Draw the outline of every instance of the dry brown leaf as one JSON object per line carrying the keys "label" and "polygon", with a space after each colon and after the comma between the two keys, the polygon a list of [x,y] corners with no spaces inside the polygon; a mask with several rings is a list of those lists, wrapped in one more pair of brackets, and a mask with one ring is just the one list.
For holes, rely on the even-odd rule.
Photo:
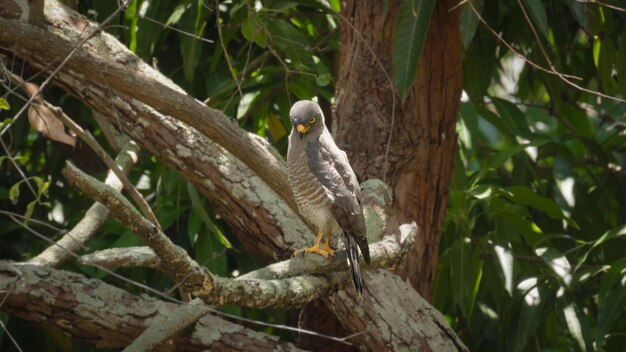
{"label": "dry brown leaf", "polygon": [[[76,137],[66,133],[64,124],[56,117],[54,113],[45,103],[42,97],[39,94],[33,101],[28,110],[28,119],[32,127],[45,136],[51,139],[74,147],[76,144]],[[36,84],[26,82],[21,86],[30,98],[37,93],[38,87]]]}

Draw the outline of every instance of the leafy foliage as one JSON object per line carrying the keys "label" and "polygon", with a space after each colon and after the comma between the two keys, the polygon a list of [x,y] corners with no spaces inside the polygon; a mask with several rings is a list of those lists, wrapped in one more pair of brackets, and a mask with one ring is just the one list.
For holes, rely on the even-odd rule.
{"label": "leafy foliage", "polygon": [[[626,213],[624,179],[624,103],[578,90],[555,75],[538,69],[526,63],[496,38],[483,23],[476,26],[476,16],[467,3],[462,9],[462,28],[476,33],[466,33],[465,86],[468,98],[463,101],[458,126],[459,148],[441,249],[441,262],[435,290],[435,304],[446,313],[471,350],[619,350],[624,343],[626,273],[624,266]],[[569,80],[585,88],[622,99],[626,96],[618,87],[626,76],[626,71],[615,53],[625,48],[626,18],[623,12],[596,5],[583,5],[576,1],[553,2],[524,0],[504,2],[486,1],[480,8],[482,18],[507,42],[532,61],[550,69],[544,50],[557,71],[581,78]],[[455,268],[466,268],[461,278]],[[473,256],[461,255],[460,246]],[[524,6],[530,23],[526,20],[520,6]]]}

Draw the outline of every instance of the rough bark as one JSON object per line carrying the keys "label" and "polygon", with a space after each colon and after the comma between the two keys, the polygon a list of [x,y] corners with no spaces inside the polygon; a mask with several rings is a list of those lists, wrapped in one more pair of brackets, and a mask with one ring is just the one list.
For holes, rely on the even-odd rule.
{"label": "rough bark", "polygon": [[[98,348],[120,348],[128,345],[153,323],[166,320],[180,308],[179,304],[165,302],[145,295],[137,296],[98,280],[85,278],[81,275],[64,271],[32,265],[22,265],[4,262],[0,264],[0,290],[3,303],[1,307],[3,311],[38,324],[56,327],[75,337],[94,342]],[[159,347],[159,351],[198,351],[202,350],[271,351],[278,349],[289,350],[297,350],[292,344],[281,342],[275,337],[260,333],[206,313],[194,326],[175,336],[173,340]]]}
{"label": "rough bark", "polygon": [[[462,50],[459,31],[459,10],[448,11],[459,2],[455,0],[442,0],[435,7],[419,66],[417,79],[404,104],[396,99],[395,118],[392,128],[392,86],[368,47],[375,53],[387,72],[392,73],[391,63],[395,23],[400,1],[389,1],[388,15],[383,19],[383,2],[351,1],[342,2],[341,14],[353,25],[341,25],[340,68],[338,78],[334,133],[339,145],[347,152],[352,165],[360,179],[381,178],[393,187],[394,202],[388,227],[392,229],[403,223],[416,221],[420,229],[420,240],[412,255],[407,256],[407,262],[401,273],[424,298],[430,299],[438,255],[439,239],[445,212],[456,143],[455,125],[459,107],[462,84]],[[355,138],[356,130],[361,138]]]}

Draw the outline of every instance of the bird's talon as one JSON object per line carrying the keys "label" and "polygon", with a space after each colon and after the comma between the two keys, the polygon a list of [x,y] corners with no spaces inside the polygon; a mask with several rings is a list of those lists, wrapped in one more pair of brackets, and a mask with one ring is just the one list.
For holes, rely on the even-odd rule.
{"label": "bird's talon", "polygon": [[320,255],[327,259],[332,259],[335,255],[335,251],[327,245],[323,250],[318,244],[311,247],[294,251],[292,257],[302,254],[303,258],[307,253],[315,253]]}

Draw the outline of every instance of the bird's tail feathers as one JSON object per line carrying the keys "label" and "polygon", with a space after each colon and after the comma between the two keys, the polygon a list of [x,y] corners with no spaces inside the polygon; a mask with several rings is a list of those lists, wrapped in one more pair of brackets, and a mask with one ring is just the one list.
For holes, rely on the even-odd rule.
{"label": "bird's tail feathers", "polygon": [[344,241],[345,245],[350,268],[351,275],[356,289],[359,294],[362,294],[362,290],[363,286],[359,263],[359,250],[357,242],[354,233],[344,231]]}

